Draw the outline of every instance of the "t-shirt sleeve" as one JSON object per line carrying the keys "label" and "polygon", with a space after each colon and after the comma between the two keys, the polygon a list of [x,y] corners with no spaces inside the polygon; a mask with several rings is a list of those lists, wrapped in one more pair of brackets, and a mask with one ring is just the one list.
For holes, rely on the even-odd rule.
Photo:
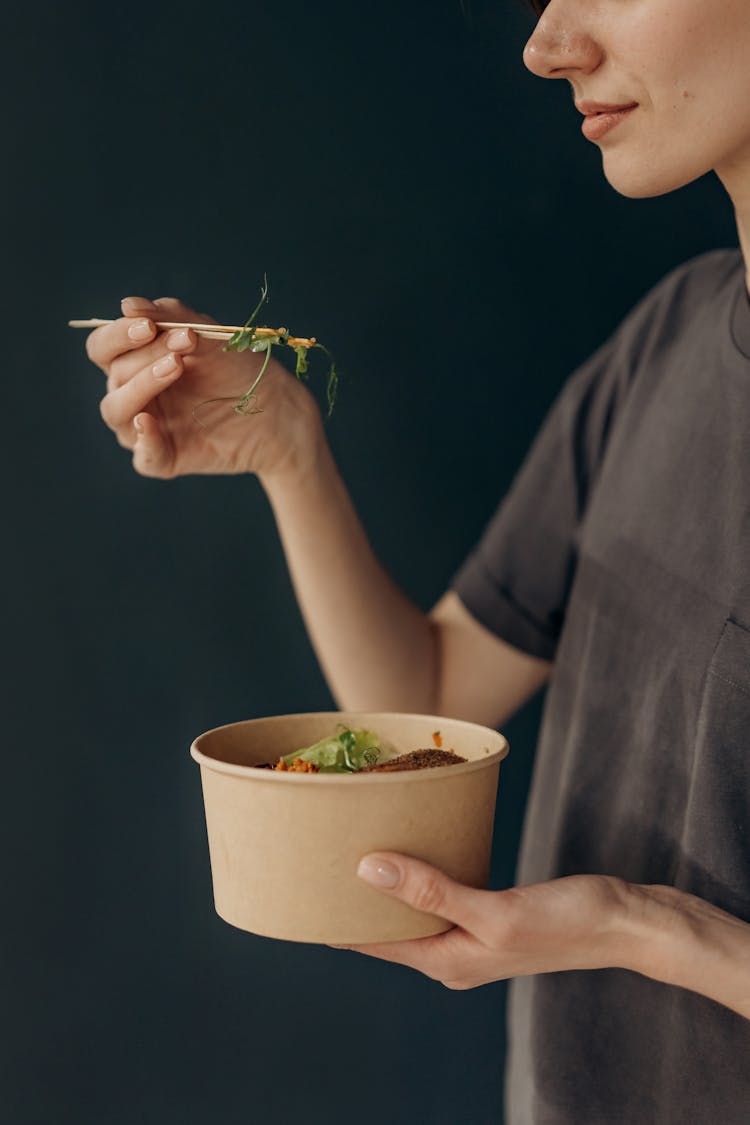
{"label": "t-shirt sleeve", "polygon": [[552,661],[564,622],[566,606],[576,567],[578,535],[617,409],[629,380],[636,325],[625,321],[617,333],[568,379],[549,412],[514,481],[477,544],[449,584],[473,617],[490,631],[519,650]]}
{"label": "t-shirt sleeve", "polygon": [[580,537],[587,509],[612,433],[627,405],[634,382],[649,379],[649,372],[663,362],[659,354],[673,344],[705,300],[707,286],[714,291],[720,272],[736,268],[737,251],[711,251],[678,266],[653,286],[628,314],[608,340],[569,378],[554,402],[511,487],[485,529],[479,541],[449,584],[476,621],[516,648],[547,660],[554,659],[576,570]]}

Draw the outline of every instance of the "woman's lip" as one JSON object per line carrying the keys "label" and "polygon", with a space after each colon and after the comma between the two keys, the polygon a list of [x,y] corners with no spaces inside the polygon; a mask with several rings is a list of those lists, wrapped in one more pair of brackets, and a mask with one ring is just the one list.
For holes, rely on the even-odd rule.
{"label": "woman's lip", "polygon": [[575,103],[577,108],[583,115],[587,116],[602,113],[614,113],[628,108],[635,107],[637,103],[608,104],[591,101],[583,101]]}
{"label": "woman's lip", "polygon": [[616,110],[606,112],[600,111],[586,116],[582,124],[582,132],[590,141],[597,141],[632,113],[637,106],[636,104]]}

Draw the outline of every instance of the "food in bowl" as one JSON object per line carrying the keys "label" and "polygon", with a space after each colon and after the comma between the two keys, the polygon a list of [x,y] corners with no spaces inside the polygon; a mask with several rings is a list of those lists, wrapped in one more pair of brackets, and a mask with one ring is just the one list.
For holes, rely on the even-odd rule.
{"label": "food in bowl", "polygon": [[309,773],[332,773],[389,772],[440,767],[461,763],[467,760],[451,750],[442,749],[442,738],[439,731],[433,732],[434,748],[419,749],[403,754],[399,754],[387,748],[376,733],[363,729],[351,729],[339,723],[340,733],[325,737],[312,745],[281,756],[276,763],[268,762],[260,764],[254,768],[270,769],[282,772]]}
{"label": "food in bowl", "polygon": [[[190,753],[200,766],[215,905],[219,917],[245,931],[282,940],[340,944],[403,940],[437,934],[450,928],[450,921],[417,910],[372,888],[356,875],[361,857],[375,851],[388,850],[420,858],[465,885],[482,888],[488,885],[494,812],[500,763],[509,748],[500,732],[467,721],[425,714],[331,711],[262,717],[226,724],[197,736]],[[366,731],[379,740],[383,753],[374,766],[394,764],[419,748],[446,749],[467,760],[446,768],[375,769],[333,770],[303,773],[256,767],[339,736],[346,731]],[[370,740],[357,744],[362,751],[373,748]]]}

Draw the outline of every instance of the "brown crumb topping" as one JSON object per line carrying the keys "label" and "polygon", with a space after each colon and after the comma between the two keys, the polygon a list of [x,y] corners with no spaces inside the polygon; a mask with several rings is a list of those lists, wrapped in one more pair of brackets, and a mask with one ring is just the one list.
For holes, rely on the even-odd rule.
{"label": "brown crumb topping", "polygon": [[382,764],[366,767],[361,772],[391,772],[429,768],[437,766],[446,766],[468,761],[453,751],[434,748],[427,748],[410,752]]}

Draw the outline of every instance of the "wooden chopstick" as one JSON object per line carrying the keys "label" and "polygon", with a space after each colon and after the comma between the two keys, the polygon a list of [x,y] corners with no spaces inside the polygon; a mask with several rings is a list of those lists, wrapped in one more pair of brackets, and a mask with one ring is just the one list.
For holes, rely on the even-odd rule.
{"label": "wooden chopstick", "polygon": [[[245,326],[209,325],[203,323],[181,322],[154,322],[158,329],[189,328],[202,337],[222,340],[240,330]],[[68,320],[68,326],[75,328],[94,328],[114,323],[111,319],[94,318],[86,320]],[[276,330],[260,328],[255,330],[257,336],[277,335]]]}

